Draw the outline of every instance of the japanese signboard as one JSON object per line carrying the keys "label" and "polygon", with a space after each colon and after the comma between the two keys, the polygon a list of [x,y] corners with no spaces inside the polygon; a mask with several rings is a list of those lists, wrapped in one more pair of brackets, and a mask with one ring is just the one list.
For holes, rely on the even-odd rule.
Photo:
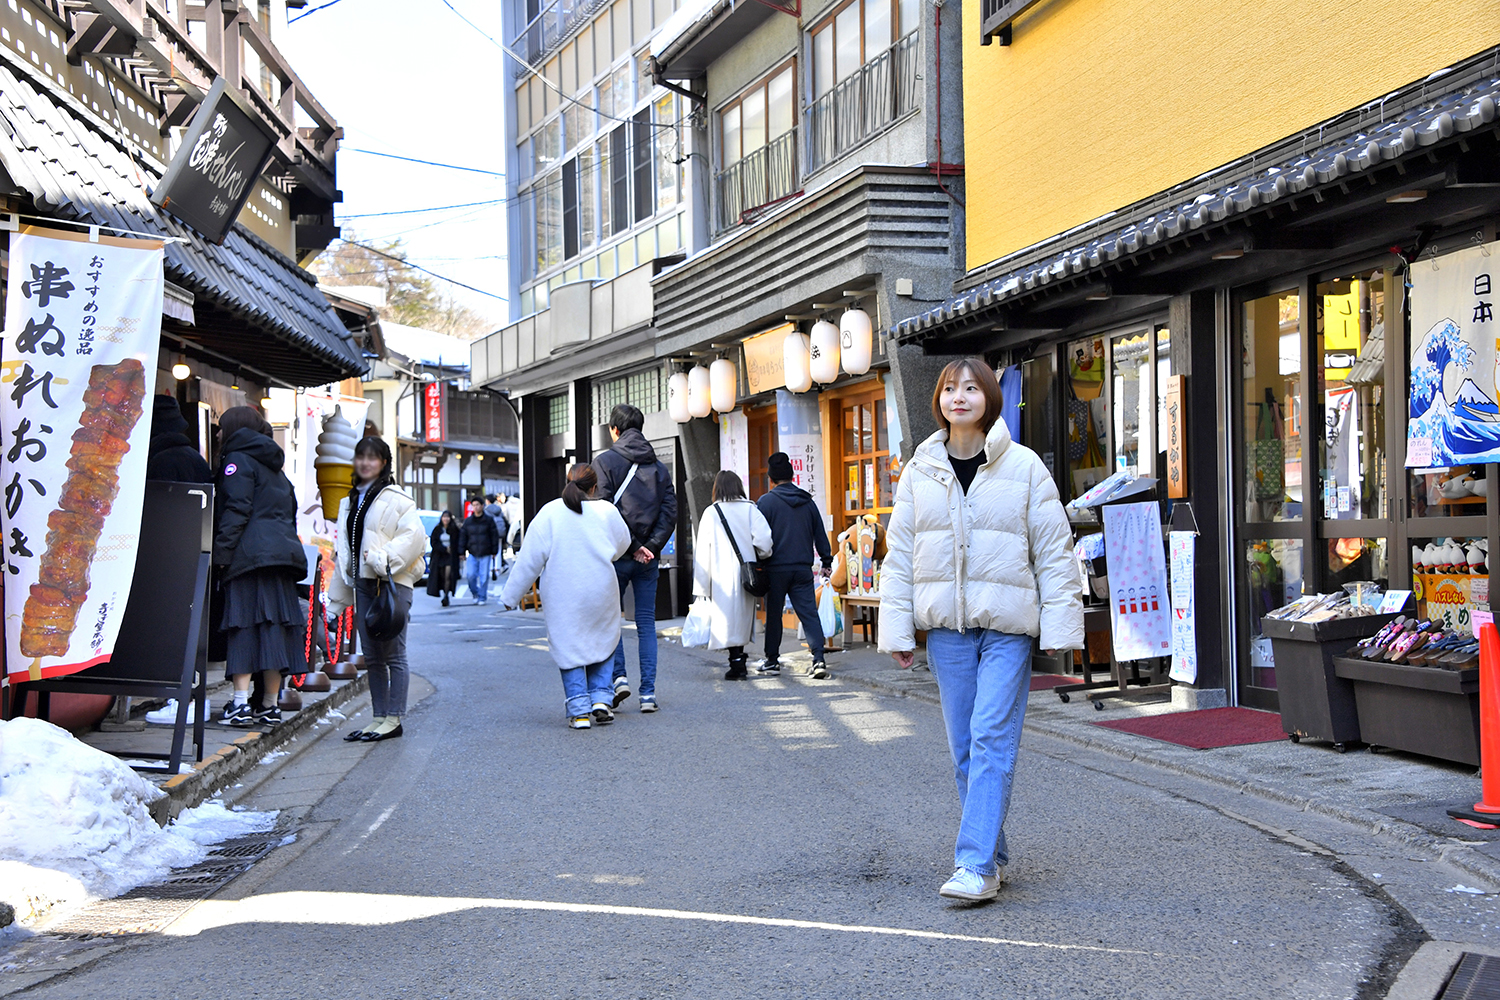
{"label": "japanese signboard", "polygon": [[1109,581],[1112,634],[1116,659],[1128,661],[1167,656],[1172,651],[1171,616],[1166,569],[1166,553],[1161,529],[1159,504],[1152,502],[1108,505],[1103,508],[1105,547]]}
{"label": "japanese signboard", "polygon": [[822,514],[826,528],[831,529],[832,523],[824,478],[823,442],[818,400],[816,394],[795,394],[785,390],[777,390],[778,439],[780,447],[791,459],[795,484],[812,495],[814,503]]}
{"label": "japanese signboard", "polygon": [[152,193],[151,201],[185,222],[214,243],[221,243],[248,199],[278,137],[226,82],[228,77],[218,77],[199,106],[164,177]]}
{"label": "japanese signboard", "polygon": [[793,329],[793,324],[787,323],[745,341],[743,347],[748,390],[751,395],[784,387],[786,383],[784,364],[784,345],[788,332]]}
{"label": "japanese signboard", "polygon": [[425,441],[432,443],[440,442],[446,439],[446,410],[447,384],[443,382],[432,382],[425,385],[423,391],[423,429]]}
{"label": "japanese signboard", "polygon": [[1408,467],[1500,462],[1500,409],[1497,405],[1496,368],[1500,361],[1500,326],[1494,308],[1500,295],[1500,242],[1448,254],[1410,267],[1410,321],[1412,340],[1410,401],[1406,463]]}
{"label": "japanese signboard", "polygon": [[1196,682],[1197,672],[1194,592],[1195,548],[1197,533],[1189,531],[1173,531],[1168,533],[1170,562],[1171,612],[1171,657],[1170,678],[1181,683],[1191,684]]}
{"label": "japanese signboard", "polygon": [[1170,375],[1165,380],[1162,413],[1162,442],[1166,455],[1166,472],[1168,497],[1172,499],[1183,499],[1189,496],[1185,449],[1185,398],[1184,387],[1185,375]]}
{"label": "japanese signboard", "polygon": [[95,243],[80,234],[28,229],[12,237],[0,372],[0,476],[5,493],[0,528],[3,537],[6,674],[34,679],[77,672],[111,658],[134,574],[141,521],[150,427],[148,400],[154,389],[164,284],[162,243],[102,238]]}

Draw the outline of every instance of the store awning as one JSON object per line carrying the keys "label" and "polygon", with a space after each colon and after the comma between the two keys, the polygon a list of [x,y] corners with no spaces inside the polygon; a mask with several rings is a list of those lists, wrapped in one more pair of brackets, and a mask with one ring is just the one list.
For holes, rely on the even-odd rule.
{"label": "store awning", "polygon": [[194,293],[193,325],[182,334],[209,350],[289,385],[319,385],[364,373],[367,367],[353,339],[316,286],[316,279],[283,254],[237,224],[219,247],[208,243],[189,228],[157,210],[148,200],[149,187],[160,181],[160,173],[143,157],[136,158],[52,97],[0,66],[0,163],[15,186],[30,195],[42,213],[69,220],[182,239],[165,246],[166,278]]}
{"label": "store awning", "polygon": [[[1486,72],[1453,70],[1453,83],[1440,77],[1406,89],[1285,141],[1272,150],[1262,150],[1162,194],[1010,255],[969,276],[981,282],[934,308],[894,324],[888,333],[902,341],[919,341],[965,327],[1013,302],[1050,286],[1098,280],[1107,267],[1196,238],[1200,244],[1206,231],[1237,216],[1244,217],[1292,197],[1350,183],[1350,178],[1392,161],[1418,158],[1494,122],[1500,102],[1500,76],[1493,74],[1493,60],[1485,59]],[[1430,91],[1446,83],[1448,90],[1435,98]]]}

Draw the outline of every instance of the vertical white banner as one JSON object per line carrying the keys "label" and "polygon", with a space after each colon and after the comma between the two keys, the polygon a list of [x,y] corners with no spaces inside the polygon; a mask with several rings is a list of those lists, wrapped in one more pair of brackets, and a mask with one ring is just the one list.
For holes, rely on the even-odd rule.
{"label": "vertical white banner", "polygon": [[720,468],[737,473],[748,490],[749,486],[748,423],[745,413],[737,409],[720,415],[719,419],[720,431]]}
{"label": "vertical white banner", "polygon": [[793,468],[795,484],[812,495],[813,501],[822,515],[826,529],[831,529],[832,523],[825,482],[822,430],[817,393],[795,394],[786,390],[777,390],[778,442],[781,450],[788,454]]}
{"label": "vertical white banner", "polygon": [[11,238],[3,343],[0,347],[0,477],[4,490],[3,519],[6,674],[34,679],[70,674],[110,659],[132,584],[140,529],[164,286],[162,243],[102,238],[53,231],[27,230]]}
{"label": "vertical white banner", "polygon": [[1111,600],[1112,637],[1116,657],[1120,662],[1165,656],[1171,652],[1171,620],[1163,540],[1158,503],[1145,503],[1109,505],[1103,508],[1105,544]]}
{"label": "vertical white banner", "polygon": [[1196,532],[1174,531],[1168,534],[1171,598],[1171,665],[1169,675],[1172,680],[1187,684],[1195,683],[1197,671],[1195,614],[1193,592],[1195,557]]}

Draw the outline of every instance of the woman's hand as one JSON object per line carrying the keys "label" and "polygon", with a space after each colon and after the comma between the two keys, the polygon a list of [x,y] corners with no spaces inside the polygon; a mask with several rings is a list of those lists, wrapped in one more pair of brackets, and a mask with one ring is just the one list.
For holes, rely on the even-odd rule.
{"label": "woman's hand", "polygon": [[378,578],[386,575],[389,569],[389,554],[382,548],[372,548],[365,556],[365,564]]}
{"label": "woman's hand", "polygon": [[892,652],[893,659],[899,668],[904,669],[909,669],[913,666],[915,658],[915,653],[913,649],[908,651],[902,651]]}

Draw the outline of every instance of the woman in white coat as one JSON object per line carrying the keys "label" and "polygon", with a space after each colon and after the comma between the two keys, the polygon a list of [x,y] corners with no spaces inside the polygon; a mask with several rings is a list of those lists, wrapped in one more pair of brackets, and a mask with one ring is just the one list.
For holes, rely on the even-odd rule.
{"label": "woman in white coat", "polygon": [[752,639],[757,598],[746,591],[741,575],[742,556],[745,563],[755,563],[772,555],[772,537],[769,523],[756,505],[747,499],[742,480],[734,471],[724,470],[716,474],[712,490],[713,503],[702,515],[695,539],[694,576],[694,595],[707,600],[710,610],[710,637],[708,649],[728,649],[729,667],[724,680],[743,680],[747,678],[747,659],[744,648]]}
{"label": "woman in white coat", "polygon": [[974,901],[994,898],[1009,859],[1003,832],[1029,687],[1031,653],[1038,636],[1044,649],[1081,648],[1084,639],[1080,583],[1071,550],[1071,532],[1052,477],[1035,452],[1013,441],[1001,414],[1001,392],[993,370],[979,358],[949,363],[938,379],[932,406],[941,429],[920,445],[902,472],[887,535],[887,555],[881,568],[880,650],[890,652],[903,669],[913,665],[916,630],[926,630],[929,665],[938,684],[962,811],[955,852],[955,874],[938,890],[943,897]]}
{"label": "woman in white coat", "polygon": [[526,541],[513,565],[500,599],[506,608],[516,608],[533,583],[538,581],[551,652],[561,672],[569,724],[574,730],[613,722],[613,657],[621,636],[621,616],[614,564],[630,548],[630,532],[615,505],[595,497],[598,479],[592,466],[578,463],[570,468],[562,497],[543,506],[527,528]]}

